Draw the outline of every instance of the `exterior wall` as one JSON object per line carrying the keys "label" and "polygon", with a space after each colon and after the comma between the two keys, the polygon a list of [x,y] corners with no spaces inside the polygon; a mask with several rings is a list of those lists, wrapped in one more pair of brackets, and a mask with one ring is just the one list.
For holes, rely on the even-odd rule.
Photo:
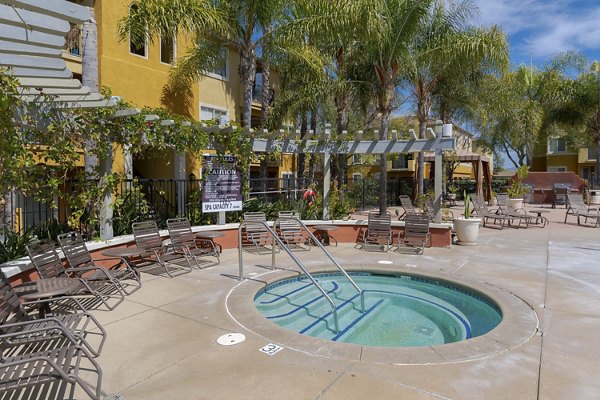
{"label": "exterior wall", "polygon": [[571,171],[579,174],[578,167],[578,160],[577,155],[569,154],[565,155],[551,155],[547,156],[546,161],[546,171],[552,167],[566,167],[567,172]]}

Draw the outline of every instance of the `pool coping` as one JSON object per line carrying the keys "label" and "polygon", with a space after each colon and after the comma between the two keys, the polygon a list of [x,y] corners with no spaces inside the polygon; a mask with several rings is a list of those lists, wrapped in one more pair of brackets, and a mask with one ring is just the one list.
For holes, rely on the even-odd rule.
{"label": "pool coping", "polygon": [[[280,280],[301,275],[299,271],[278,269],[254,275],[236,285],[228,294],[225,301],[229,315],[240,327],[284,348],[319,357],[336,358],[359,362],[392,364],[397,365],[424,365],[462,362],[490,357],[513,350],[533,338],[539,332],[539,319],[533,307],[516,295],[494,285],[481,281],[476,281],[463,276],[457,277],[439,273],[434,273],[399,267],[347,266],[346,271],[351,272],[370,272],[382,274],[421,276],[425,278],[442,280],[454,285],[467,288],[490,298],[496,303],[502,312],[503,318],[499,325],[485,335],[454,343],[433,346],[411,347],[375,347],[348,343],[334,342],[297,333],[279,326],[265,318],[255,307],[253,301],[257,292],[270,284]],[[327,267],[314,266],[308,269],[312,273],[333,273],[338,271]]]}

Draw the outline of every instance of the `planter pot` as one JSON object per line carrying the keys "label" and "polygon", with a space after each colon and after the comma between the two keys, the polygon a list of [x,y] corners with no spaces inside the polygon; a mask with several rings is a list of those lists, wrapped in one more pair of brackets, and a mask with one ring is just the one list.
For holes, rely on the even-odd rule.
{"label": "planter pot", "polygon": [[457,218],[453,220],[454,228],[458,240],[457,244],[462,245],[472,246],[477,244],[479,228],[481,222],[481,218],[471,218],[467,219],[463,218]]}
{"label": "planter pot", "polygon": [[590,193],[589,198],[588,205],[599,205],[600,203],[600,190],[592,190],[588,193]]}
{"label": "planter pot", "polygon": [[515,199],[510,198],[509,201],[510,206],[515,210],[522,208],[523,208],[523,205],[524,199],[521,198]]}
{"label": "planter pot", "polygon": [[449,193],[446,195],[448,200],[456,200],[456,194],[454,193]]}

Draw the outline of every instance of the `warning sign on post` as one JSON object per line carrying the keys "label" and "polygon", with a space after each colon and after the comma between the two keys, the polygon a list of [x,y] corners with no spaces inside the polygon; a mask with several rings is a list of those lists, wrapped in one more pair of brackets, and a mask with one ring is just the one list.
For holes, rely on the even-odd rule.
{"label": "warning sign on post", "polygon": [[226,211],[237,211],[242,210],[242,204],[241,181],[239,170],[237,168],[237,156],[229,156],[203,155],[203,172],[204,180],[202,192],[202,211],[206,213]]}

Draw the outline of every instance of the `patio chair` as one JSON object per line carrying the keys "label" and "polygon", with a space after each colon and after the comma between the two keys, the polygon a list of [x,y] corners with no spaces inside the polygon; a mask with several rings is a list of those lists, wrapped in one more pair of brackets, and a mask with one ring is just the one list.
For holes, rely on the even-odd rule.
{"label": "patio chair", "polygon": [[378,251],[387,251],[392,243],[391,216],[388,212],[381,214],[377,211],[371,211],[368,215],[368,223],[367,227],[357,245],[361,245],[361,249],[369,250],[374,248]]}
{"label": "patio chair", "polygon": [[[26,250],[37,272],[41,279],[65,278],[70,279],[76,279],[81,283],[80,290],[68,294],[75,295],[90,295],[103,304],[108,310],[112,310],[124,300],[124,296],[118,285],[107,272],[106,269],[99,267],[89,267],[69,268],[65,269],[53,243],[49,241],[36,241],[26,246]],[[108,301],[116,295],[117,299],[115,305],[110,305]],[[84,274],[89,273],[92,279],[88,279]],[[102,274],[104,279],[99,279],[97,274]]]}
{"label": "patio chair", "polygon": [[243,229],[245,242],[255,247],[257,254],[266,254],[271,253],[272,249],[267,247],[272,245],[273,241],[270,233],[261,222],[267,223],[265,212],[246,212],[243,216],[243,221],[245,224]]}
{"label": "patio chair", "polygon": [[[425,201],[425,207],[422,213],[427,216],[430,222],[433,222],[435,218],[435,208],[434,204],[433,199],[429,198]],[[450,209],[442,207],[441,211],[442,215],[442,220],[448,220],[448,218],[451,222],[454,218],[454,214]]]}
{"label": "patio chair", "polygon": [[428,216],[417,214],[408,214],[405,219],[405,226],[404,231],[398,234],[398,250],[402,246],[413,247],[417,247],[416,254],[422,254],[426,245],[430,243],[429,220]]}
{"label": "patio chair", "polygon": [[[192,267],[186,254],[181,245],[169,244],[164,244],[159,232],[157,225],[154,221],[146,221],[132,224],[132,228],[137,247],[147,252],[140,257],[142,262],[145,261],[151,264],[157,264],[164,269],[165,273],[170,277],[174,277],[172,271],[179,270],[176,275],[187,273],[192,271]],[[172,263],[171,261],[184,259],[188,266]]]}
{"label": "patio chair", "polygon": [[[5,276],[0,271],[0,333],[12,334],[6,345],[14,345],[24,342],[31,342],[36,339],[43,340],[47,339],[49,333],[41,331],[40,335],[36,335],[28,329],[32,328],[39,329],[60,325],[69,330],[76,341],[84,346],[95,356],[99,356],[103,347],[106,337],[106,332],[97,320],[85,310],[83,306],[76,298],[67,296],[26,302],[21,303],[17,293],[9,283]],[[50,318],[35,319],[27,313],[24,307],[45,305],[49,303],[59,303],[63,306],[66,299],[73,306],[77,312],[53,313]],[[100,337],[100,344],[93,346],[86,340],[87,336]],[[53,333],[60,333],[58,330]]]}
{"label": "patio chair", "polygon": [[298,215],[293,211],[281,211],[277,214],[280,218],[276,231],[281,240],[287,245],[290,250],[296,249],[303,250],[310,250],[310,241],[307,236],[304,235],[302,227],[298,221]]}
{"label": "patio chair", "polygon": [[212,256],[216,258],[216,264],[220,264],[220,258],[219,253],[212,240],[196,238],[192,231],[190,221],[186,218],[167,219],[167,226],[171,242],[175,246],[180,246],[184,251],[188,257],[192,258],[197,266],[200,266],[199,261],[204,259],[205,256]]}
{"label": "patio chair", "polygon": [[[525,222],[527,228],[530,224],[536,224],[538,220],[535,216],[529,215],[524,208],[520,208],[516,210],[510,205],[510,199],[508,194],[504,193],[497,193],[496,196],[498,204],[498,208],[497,213],[503,215],[511,217],[519,220],[519,227],[521,222]],[[510,223],[513,221],[509,221],[509,225]]]}
{"label": "patio chair", "polygon": [[[93,260],[81,235],[76,232],[68,232],[70,233],[61,234],[57,236],[58,241],[65,256],[71,268],[79,268],[92,267],[99,268],[91,274],[86,275],[85,279],[89,281],[95,280],[106,281],[108,276],[117,284],[120,291],[124,294],[128,295],[141,288],[141,281],[139,275],[129,264],[125,259],[121,258],[119,262],[111,268],[107,269],[95,264],[96,261],[111,260],[115,258],[104,258]],[[129,291],[125,288],[130,286],[127,282],[131,280],[135,282],[133,289]],[[126,268],[120,268],[122,265]]]}
{"label": "patio chair", "polygon": [[[0,362],[0,399],[73,398],[74,385],[79,385],[91,399],[100,399],[102,371],[92,355],[91,348],[84,335],[88,333],[87,324],[91,321],[103,336],[100,346],[95,349],[94,355],[98,355],[104,342],[105,332],[91,315],[83,313],[56,316],[46,319],[30,320],[21,307],[19,299],[3,275],[0,284]],[[91,373],[95,373],[98,378],[94,389],[89,383]],[[86,378],[82,379],[79,375],[80,370],[86,370]]]}
{"label": "patio chair", "polygon": [[568,207],[565,215],[565,219],[564,223],[568,222],[567,221],[567,217],[570,215],[577,217],[577,224],[581,226],[581,217],[585,217],[585,223],[587,223],[588,218],[595,220],[594,227],[600,226],[600,210],[588,207],[584,202],[582,194],[571,193],[567,193],[567,199]]}
{"label": "patio chair", "polygon": [[571,185],[566,183],[557,183],[553,185],[553,191],[552,208],[556,208],[557,205],[565,205],[565,208],[568,208],[568,200],[567,196]]}
{"label": "patio chair", "polygon": [[[507,221],[510,226],[511,223],[516,217],[504,214],[494,212],[488,209],[482,196],[473,194],[470,198],[473,205],[474,209],[476,215],[483,220],[483,226],[485,227],[489,219],[493,219],[493,223],[495,224],[500,220],[500,229],[502,229]],[[521,221],[519,220],[519,226]]]}
{"label": "patio chair", "polygon": [[397,210],[396,213],[398,217],[398,220],[402,220],[407,216],[405,215],[419,213],[415,208],[413,205],[411,200],[409,196],[405,195],[400,195],[399,198],[401,206],[403,209],[403,211],[401,215]]}

